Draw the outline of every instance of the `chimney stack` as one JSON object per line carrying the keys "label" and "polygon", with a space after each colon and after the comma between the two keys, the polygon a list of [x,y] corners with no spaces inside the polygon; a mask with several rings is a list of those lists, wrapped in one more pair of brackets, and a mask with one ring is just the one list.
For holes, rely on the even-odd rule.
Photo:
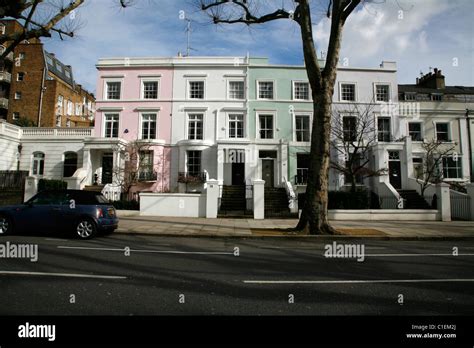
{"label": "chimney stack", "polygon": [[435,89],[444,89],[445,87],[445,76],[441,74],[443,73],[438,68],[434,68],[434,73],[430,72],[424,75],[420,78],[416,78],[416,83],[418,86]]}

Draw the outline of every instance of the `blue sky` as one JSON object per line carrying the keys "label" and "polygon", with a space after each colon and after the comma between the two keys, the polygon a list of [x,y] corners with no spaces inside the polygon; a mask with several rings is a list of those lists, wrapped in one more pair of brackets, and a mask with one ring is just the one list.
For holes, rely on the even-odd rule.
{"label": "blue sky", "polygon": [[[97,59],[106,57],[175,56],[186,49],[185,21],[179,19],[180,11],[185,11],[187,17],[192,19],[193,32],[191,38],[192,56],[242,56],[248,53],[252,56],[269,57],[272,63],[287,64],[303,64],[303,59],[298,25],[288,19],[249,28],[243,25],[212,25],[207,17],[194,6],[195,0],[136,0],[133,7],[122,9],[118,6],[118,0],[87,0],[77,13],[75,20],[81,23],[75,37],[62,41],[57,37],[43,40],[47,50],[53,52],[66,64],[72,65],[76,81],[95,92]],[[443,71],[448,85],[474,85],[474,0],[387,0],[382,4],[374,3],[361,6],[348,19],[344,30],[341,59],[346,58],[349,66],[364,67],[377,67],[383,59],[397,61],[399,83],[413,83],[421,71],[427,73],[430,67],[438,67]],[[322,16],[321,0],[313,0],[313,29],[319,52],[326,50],[330,22]],[[260,12],[284,4],[287,9],[291,9],[294,2],[287,0],[259,0]]]}

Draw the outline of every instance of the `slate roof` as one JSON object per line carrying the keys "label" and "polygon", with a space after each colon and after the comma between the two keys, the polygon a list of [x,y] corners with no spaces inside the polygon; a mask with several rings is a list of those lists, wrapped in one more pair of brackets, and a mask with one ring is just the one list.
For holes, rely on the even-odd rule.
{"label": "slate roof", "polygon": [[70,66],[65,65],[60,61],[52,54],[44,50],[45,56],[46,64],[48,71],[52,73],[70,85],[74,87],[74,82],[72,70]]}
{"label": "slate roof", "polygon": [[406,84],[408,85],[402,84],[404,85],[398,85],[398,91],[403,93],[404,92],[411,92],[431,94],[431,93],[438,94],[453,94],[457,95],[468,94],[474,94],[474,87],[466,86],[447,86],[443,89],[428,88],[419,86],[415,84]]}

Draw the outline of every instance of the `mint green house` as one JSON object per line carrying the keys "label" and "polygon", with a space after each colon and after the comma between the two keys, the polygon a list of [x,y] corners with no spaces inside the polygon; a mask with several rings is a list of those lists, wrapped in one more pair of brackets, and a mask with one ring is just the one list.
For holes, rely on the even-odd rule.
{"label": "mint green house", "polygon": [[254,177],[265,180],[265,187],[281,187],[287,180],[293,185],[305,184],[306,180],[308,164],[308,155],[310,148],[310,133],[313,109],[310,86],[304,66],[268,65],[268,58],[250,58],[249,62],[247,79],[248,85],[248,109],[249,137],[254,145],[253,151],[255,168]]}

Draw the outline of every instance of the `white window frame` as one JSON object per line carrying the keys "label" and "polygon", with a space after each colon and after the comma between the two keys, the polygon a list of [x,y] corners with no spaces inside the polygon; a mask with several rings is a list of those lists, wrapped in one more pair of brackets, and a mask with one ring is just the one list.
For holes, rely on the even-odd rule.
{"label": "white window frame", "polygon": [[[312,97],[311,88],[309,81],[301,80],[293,80],[292,83],[292,100],[297,101],[311,101]],[[297,83],[304,83],[308,85],[308,99],[300,99],[296,98],[296,90],[295,88]]]}
{"label": "white window frame", "polygon": [[12,119],[14,120],[18,120],[20,117],[20,113],[18,112],[12,112]]}
{"label": "white window frame", "polygon": [[422,121],[416,121],[412,120],[407,122],[407,134],[411,139],[410,132],[410,127],[409,129],[410,124],[414,124],[416,123],[420,125],[420,136],[422,140],[416,141],[418,140],[411,140],[414,142],[423,142],[424,136],[425,135],[424,124]]}
{"label": "white window frame", "polygon": [[14,98],[16,100],[21,100],[22,96],[22,92],[21,91],[17,91],[16,93],[15,91]]}
{"label": "white window frame", "polygon": [[[246,84],[244,79],[228,79],[227,82],[227,93],[226,93],[228,101],[229,100],[245,100],[246,98]],[[230,93],[230,84],[234,82],[238,82],[243,84],[243,98],[231,98]]]}
{"label": "white window frame", "polygon": [[103,115],[102,120],[103,118],[102,125],[102,136],[109,139],[114,137],[107,137],[106,134],[106,130],[107,116],[110,115],[117,115],[118,117],[117,125],[118,123],[117,135],[118,139],[120,136],[120,132],[121,126],[120,121],[121,123],[121,116],[120,112],[114,111],[110,111],[108,112],[104,112]]}
{"label": "white window frame", "polygon": [[[374,116],[376,117],[376,126],[375,128],[377,142],[386,143],[391,142],[394,137],[393,136],[393,129],[394,131],[393,123],[393,119],[391,116],[379,114]],[[379,124],[379,120],[380,118],[389,119],[390,131],[389,136],[390,134],[390,138],[389,141],[387,141],[379,140],[379,127],[378,129]]]}
{"label": "white window frame", "polygon": [[200,157],[199,169],[201,169],[197,172],[198,176],[199,174],[204,172],[203,167],[203,150],[189,149],[187,151],[186,149],[185,160],[185,173],[190,175],[189,166],[188,168],[189,160],[189,151],[198,152],[200,153],[199,159]]}
{"label": "white window frame", "polygon": [[442,142],[449,143],[453,142],[452,132],[452,128],[451,123],[450,121],[436,121],[438,122],[434,122],[434,135],[437,142],[438,140],[438,135],[437,128],[437,124],[447,124],[448,126],[447,135],[448,133],[448,140]]}
{"label": "white window frame", "polygon": [[[353,103],[358,101],[358,87],[356,82],[346,81],[340,81],[339,84],[339,90],[338,88],[339,96],[339,102],[346,103]],[[347,84],[354,85],[354,100],[343,100],[342,97],[342,85],[346,85]]]}
{"label": "white window frame", "polygon": [[[161,83],[160,78],[141,78],[140,86],[140,99],[143,100],[159,100],[160,98],[160,91]],[[157,97],[155,98],[145,98],[145,83],[148,82],[156,82],[157,84]]]}
{"label": "white window frame", "polygon": [[[123,95],[124,83],[123,78],[106,78],[104,79],[103,92],[103,100],[110,101],[118,101],[123,99]],[[109,99],[108,96],[108,83],[115,83],[113,82],[118,83],[116,82],[120,83],[120,92],[119,99]]]}
{"label": "white window frame", "polygon": [[75,115],[77,116],[81,116],[82,114],[82,107],[81,103],[75,103]]}
{"label": "white window frame", "polygon": [[[256,83],[256,99],[259,100],[277,100],[277,85],[275,80],[267,79],[263,79],[261,80],[257,80]],[[272,83],[273,85],[273,98],[260,98],[260,83]]]}
{"label": "white window frame", "polygon": [[74,104],[71,100],[67,100],[67,115],[74,115]]}
{"label": "white window frame", "polygon": [[[158,139],[158,135],[159,113],[158,111],[142,111],[144,112],[140,112],[140,116],[139,135],[139,139],[146,140],[152,140],[150,141],[156,140]],[[146,115],[155,115],[155,124],[156,122],[155,131],[155,137],[154,139],[146,138],[143,137],[143,121],[144,121],[143,117],[144,113]]]}
{"label": "white window frame", "polygon": [[[32,176],[44,176],[45,166],[45,159],[46,157],[44,152],[42,151],[36,151],[30,156],[32,156],[31,165],[31,170]],[[37,160],[35,157],[35,154],[42,154],[43,156],[43,157]],[[35,163],[36,162],[38,162],[37,169],[38,169],[38,173],[34,173]],[[40,167],[41,160],[43,163],[43,172],[39,174],[41,165]]]}
{"label": "white window frame", "polygon": [[[356,130],[355,128],[356,138],[359,131],[358,126],[359,119],[360,115],[356,113],[346,112],[344,112],[340,114],[340,125],[342,132],[343,142],[347,141],[351,141],[349,140],[345,140],[344,127],[344,118],[349,117],[355,118],[356,120]],[[378,128],[375,129],[377,140],[378,138]],[[380,115],[376,115],[375,117],[381,117]]]}
{"label": "white window frame", "polygon": [[[462,155],[458,155],[457,159],[455,162],[452,158],[454,157],[451,155],[447,156],[444,156],[442,160],[441,161],[441,168],[443,176],[443,181],[459,181],[463,179],[464,178],[463,174],[463,170]],[[456,171],[460,173],[459,177],[445,177],[444,174],[445,168],[444,163],[444,159],[449,159],[447,158],[451,158],[453,162],[457,164],[457,166],[455,167],[446,167],[449,168],[456,168]],[[448,172],[448,169],[445,170]]]}
{"label": "white window frame", "polygon": [[[392,100],[391,95],[392,97],[392,88],[391,83],[387,82],[375,82],[373,85],[373,100],[377,103],[387,103],[391,101]],[[388,99],[387,101],[377,100],[377,86],[388,86]]]}
{"label": "white window frame", "polygon": [[[298,143],[299,144],[309,144],[311,141],[312,130],[312,126],[313,114],[310,112],[302,112],[294,111],[293,114],[293,141]],[[297,131],[296,126],[296,117],[298,116],[305,116],[309,117],[309,141],[307,142],[301,141],[297,141],[297,137],[296,132]]]}
{"label": "white window frame", "polygon": [[[205,121],[206,119],[205,112],[196,110],[196,111],[191,110],[186,112],[186,129],[185,138],[186,140],[197,141],[203,141],[205,138]],[[189,129],[190,129],[189,125],[190,119],[190,115],[201,115],[202,117],[202,121],[201,119],[202,125],[202,139],[191,139],[190,136]]]}
{"label": "white window frame", "polygon": [[[228,112],[226,115],[226,138],[229,139],[245,139],[247,135],[246,128],[246,120],[245,113],[243,112]],[[242,118],[243,128],[243,136],[241,137],[230,137],[230,125],[231,119],[230,121],[230,116],[234,116],[234,115],[243,117]]]}
{"label": "white window frame", "polygon": [[[206,87],[207,83],[206,84],[206,79],[202,78],[192,78],[186,80],[186,90],[187,88],[186,94],[187,100],[205,100],[207,95],[206,91]],[[203,98],[191,98],[190,94],[191,92],[191,83],[193,82],[202,82],[203,84]]]}
{"label": "white window frame", "polygon": [[[23,82],[26,75],[25,72],[18,72],[17,75],[16,81],[19,82]],[[21,73],[23,77],[24,78],[20,80],[20,75]]]}
{"label": "white window frame", "polygon": [[[258,111],[256,115],[256,139],[266,141],[274,141],[278,138],[276,133],[277,131],[277,119],[276,112],[272,111]],[[260,135],[260,116],[268,116],[266,115],[274,117],[273,118],[273,137],[271,138],[261,138]]]}

